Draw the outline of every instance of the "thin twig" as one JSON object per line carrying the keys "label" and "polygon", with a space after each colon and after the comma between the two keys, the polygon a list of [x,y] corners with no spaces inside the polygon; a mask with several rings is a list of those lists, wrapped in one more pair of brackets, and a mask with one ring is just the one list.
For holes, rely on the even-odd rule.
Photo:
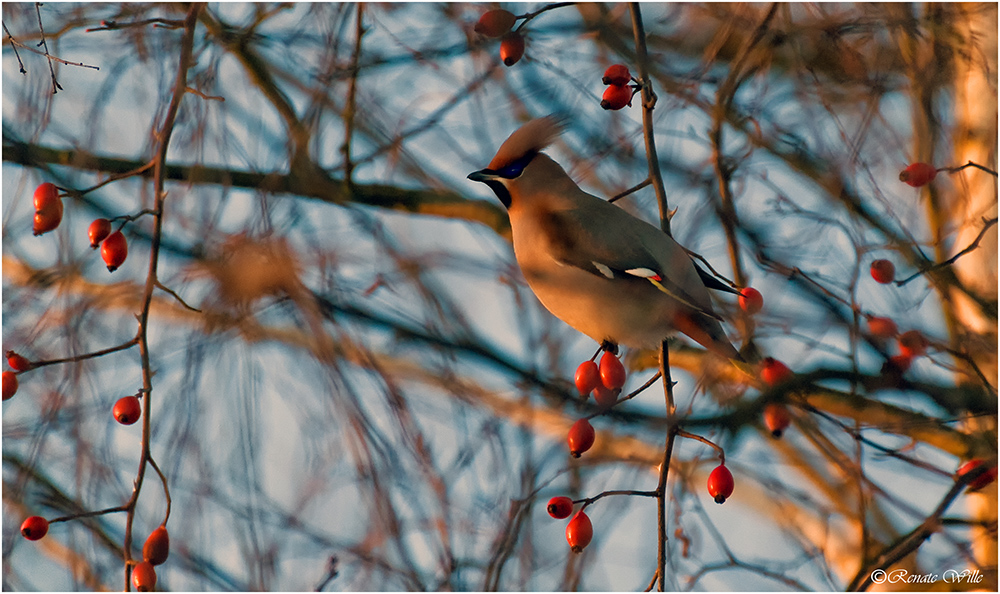
{"label": "thin twig", "polygon": [[352,58],[347,100],[343,116],[345,127],[345,138],[341,150],[344,162],[344,180],[348,187],[353,187],[353,173],[354,165],[351,160],[351,150],[356,112],[356,104],[357,86],[360,69],[361,46],[364,33],[363,22],[363,3],[359,2],[357,6],[354,52]]}
{"label": "thin twig", "polygon": [[192,87],[187,87],[185,92],[191,93],[200,97],[206,100],[210,100],[222,102],[225,102],[225,98],[221,96],[214,96],[208,95]]}
{"label": "thin twig", "polygon": [[53,94],[55,94],[62,89],[57,80],[52,63],[52,57],[48,49],[41,17],[40,14],[40,2],[35,2],[36,12],[41,39],[40,43],[38,44],[44,46],[44,54],[48,60],[48,63],[53,86]]}
{"label": "thin twig", "polygon": [[105,180],[92,187],[82,190],[74,191],[70,191],[70,194],[81,196],[94,191],[106,185],[116,181],[141,174],[153,167],[154,161],[150,161],[145,164],[126,172],[111,175]]}
{"label": "thin twig", "polygon": [[19,71],[23,74],[28,74],[25,68],[17,50],[18,43],[14,40],[5,23],[2,24],[4,31],[7,35],[15,54],[15,56],[19,64]]}
{"label": "thin twig", "polygon": [[170,514],[172,501],[169,490],[168,483],[163,473],[159,468],[152,456],[150,456],[148,460],[150,465],[151,465],[159,476],[163,488],[166,501],[166,507],[165,516],[162,525],[166,525]]}
{"label": "thin twig", "polygon": [[89,517],[93,517],[113,513],[124,512],[128,511],[127,506],[117,506],[115,507],[69,515],[48,520],[48,523],[51,524],[75,520]]}
{"label": "thin twig", "polygon": [[[21,48],[41,56],[46,56],[49,60],[54,61],[71,66],[75,66],[97,70],[101,69],[97,66],[91,65],[80,62],[73,62],[38,50],[13,39],[9,39],[13,48],[14,46],[16,54],[16,47],[21,47]],[[59,90],[63,89],[60,85]]]}
{"label": "thin twig", "polygon": [[71,363],[99,357],[130,348],[138,343],[139,337],[137,336],[122,344],[105,349],[71,357],[56,359],[31,362],[31,369],[52,365],[66,363]]}
{"label": "thin twig", "polygon": [[634,186],[616,195],[607,201],[612,203],[620,199],[646,187],[652,183],[650,178],[648,176],[645,180]]}
{"label": "thin twig", "polygon": [[971,167],[979,169],[996,177],[998,176],[997,170],[995,171],[982,165],[976,163],[970,160],[964,165],[953,167],[945,167],[939,168],[935,171],[941,172],[956,173],[966,168]]}
{"label": "thin twig", "polygon": [[159,18],[153,18],[140,21],[120,24],[114,21],[102,21],[100,26],[86,29],[85,32],[104,31],[110,31],[128,28],[141,27],[151,24],[158,28],[177,29],[184,27],[185,22],[181,20],[175,20]]}
{"label": "thin twig", "polygon": [[984,226],[970,245],[950,258],[942,262],[932,264],[929,266],[922,268],[912,275],[903,280],[895,281],[895,284],[900,287],[921,276],[928,272],[949,266],[954,263],[960,258],[978,248],[981,241],[986,233],[990,228],[998,223],[998,218],[994,218],[989,220],[982,218]]}
{"label": "thin twig", "polygon": [[572,501],[574,504],[579,503],[584,503],[581,510],[606,496],[615,496],[620,495],[633,496],[656,497],[658,492],[654,491],[626,490],[611,490],[609,491],[605,491],[595,496]]}
{"label": "thin twig", "polygon": [[561,8],[563,7],[575,5],[577,2],[559,2],[561,3],[556,3],[545,6],[538,10],[533,12],[518,16],[517,19],[524,19],[514,32],[518,32],[530,21],[541,14],[550,10]]}
{"label": "thin twig", "polygon": [[167,287],[157,280],[156,285],[157,287],[166,292],[177,300],[182,306],[191,311],[199,313],[203,313],[201,310],[190,305],[182,298],[175,292]]}
{"label": "thin twig", "polygon": [[644,592],[648,592],[652,590],[652,589],[656,583],[659,576],[658,571],[659,570],[655,570],[650,582],[644,590]]}

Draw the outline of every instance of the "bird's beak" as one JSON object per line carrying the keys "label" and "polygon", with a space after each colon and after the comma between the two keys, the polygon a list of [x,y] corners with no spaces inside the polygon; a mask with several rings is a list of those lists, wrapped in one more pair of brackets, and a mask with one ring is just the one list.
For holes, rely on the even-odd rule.
{"label": "bird's beak", "polygon": [[489,168],[471,173],[466,177],[471,180],[484,183],[490,187],[504,206],[510,208],[512,199],[508,190],[504,184],[503,179],[492,170],[488,169]]}
{"label": "bird's beak", "polygon": [[491,171],[487,169],[477,171],[469,174],[466,178],[471,180],[485,183],[490,180],[496,179],[497,178],[496,174]]}

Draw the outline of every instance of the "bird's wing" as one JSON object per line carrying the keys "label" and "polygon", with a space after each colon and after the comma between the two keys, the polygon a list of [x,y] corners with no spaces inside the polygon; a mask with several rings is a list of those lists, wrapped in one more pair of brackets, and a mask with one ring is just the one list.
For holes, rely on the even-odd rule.
{"label": "bird's wing", "polygon": [[[609,279],[632,280],[640,279],[649,282],[659,290],[685,305],[714,319],[721,319],[711,308],[711,303],[690,258],[679,245],[657,228],[598,198],[586,195],[602,205],[591,202],[586,209],[547,211],[540,215],[540,224],[552,255],[561,264],[574,267]],[[700,299],[676,281],[688,284],[692,277],[705,295]]]}

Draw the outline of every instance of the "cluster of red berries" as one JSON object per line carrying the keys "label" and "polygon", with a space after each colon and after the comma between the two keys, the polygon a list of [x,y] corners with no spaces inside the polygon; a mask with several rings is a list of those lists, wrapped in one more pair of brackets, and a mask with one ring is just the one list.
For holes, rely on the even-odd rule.
{"label": "cluster of red berries", "polygon": [[15,371],[4,371],[2,374],[2,400],[6,401],[14,396],[18,390],[19,384],[16,372],[22,372],[31,368],[32,364],[27,358],[9,349],[6,354],[8,365]]}
{"label": "cluster of red berries", "polygon": [[917,162],[907,166],[899,175],[899,180],[913,187],[920,187],[925,185],[935,178],[938,170],[934,166],[927,163]]}
{"label": "cluster of red berries", "polygon": [[490,38],[502,37],[500,48],[500,58],[507,67],[513,66],[520,60],[524,53],[525,47],[525,41],[519,30],[512,30],[518,17],[508,11],[501,9],[495,9],[487,12],[482,15],[474,27],[475,32]]}
{"label": "cluster of red berries", "polygon": [[602,79],[603,84],[608,86],[602,95],[601,107],[606,110],[620,110],[627,105],[631,107],[631,101],[634,94],[638,89],[638,85],[628,85],[633,79],[628,67],[622,64],[614,64],[607,68]]}
{"label": "cluster of red berries", "polygon": [[[143,546],[143,561],[136,564],[132,572],[133,583],[137,590],[141,592],[151,591],[155,588],[156,576],[154,566],[162,564],[167,560],[169,553],[169,535],[165,525],[161,525],[152,532],[146,540]],[[38,516],[31,516],[22,523],[20,530],[23,537],[32,541],[40,540],[48,534],[49,523],[45,518]]]}
{"label": "cluster of red berries", "polygon": [[[102,258],[111,273],[123,264],[127,256],[127,242],[120,230],[112,233],[112,225],[108,219],[100,218],[93,221],[89,227],[88,232],[91,248],[96,249],[100,245]],[[33,229],[34,235],[37,236],[56,229],[62,220],[63,212],[63,204],[59,195],[59,189],[52,183],[46,182],[41,184],[36,188],[33,199],[35,210]]]}
{"label": "cluster of red berries", "polygon": [[[581,508],[567,524],[566,533],[567,542],[573,552],[580,553],[593,539],[593,528],[591,520]],[[558,496],[550,499],[547,505],[547,510],[550,516],[556,519],[565,519],[573,513],[574,503],[569,497]]]}
{"label": "cluster of red berries", "polygon": [[[589,359],[578,366],[574,379],[579,394],[586,400],[592,393],[598,406],[604,409],[610,408],[616,404],[626,380],[626,370],[615,354],[605,351],[599,364]],[[571,426],[567,436],[569,451],[573,457],[579,457],[593,446],[596,436],[594,428],[587,419],[580,419]]]}
{"label": "cluster of red berries", "polygon": [[578,366],[575,375],[575,384],[580,395],[585,399],[592,393],[598,406],[605,408],[609,408],[615,404],[626,379],[626,372],[620,360],[613,354],[609,352],[604,352],[599,365],[592,360],[585,361]]}
{"label": "cluster of red berries", "polygon": [[[770,433],[776,438],[780,438],[790,424],[791,416],[786,405],[782,403],[770,403],[765,406],[763,413],[764,423]],[[762,362],[760,374],[761,380],[769,386],[779,385],[793,378],[794,374],[784,363],[772,357],[767,357]]]}
{"label": "cluster of red berries", "polygon": [[126,239],[120,230],[113,233],[111,223],[108,219],[98,218],[93,221],[88,229],[88,235],[92,249],[97,249],[100,245],[102,257],[110,272],[114,271],[126,261],[128,251]]}
{"label": "cluster of red berries", "polygon": [[39,185],[34,192],[33,200],[35,209],[33,224],[33,234],[37,236],[56,229],[62,220],[63,212],[63,206],[58,189],[54,184],[46,182]]}

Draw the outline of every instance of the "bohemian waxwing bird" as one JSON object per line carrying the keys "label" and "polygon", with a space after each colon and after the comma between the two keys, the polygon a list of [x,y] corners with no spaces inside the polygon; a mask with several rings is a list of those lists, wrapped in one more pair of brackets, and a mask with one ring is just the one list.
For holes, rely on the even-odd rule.
{"label": "bohemian waxwing bird", "polygon": [[470,174],[467,178],[487,184],[509,211],[515,256],[531,290],[551,313],[600,344],[620,344],[641,348],[655,348],[676,329],[719,356],[738,361],[744,361],[724,333],[706,287],[693,262],[682,247],[660,229],[633,216],[617,206],[581,190],[558,164],[541,151],[562,132],[559,119],[549,116],[530,121],[512,134],[501,146],[487,168]]}

